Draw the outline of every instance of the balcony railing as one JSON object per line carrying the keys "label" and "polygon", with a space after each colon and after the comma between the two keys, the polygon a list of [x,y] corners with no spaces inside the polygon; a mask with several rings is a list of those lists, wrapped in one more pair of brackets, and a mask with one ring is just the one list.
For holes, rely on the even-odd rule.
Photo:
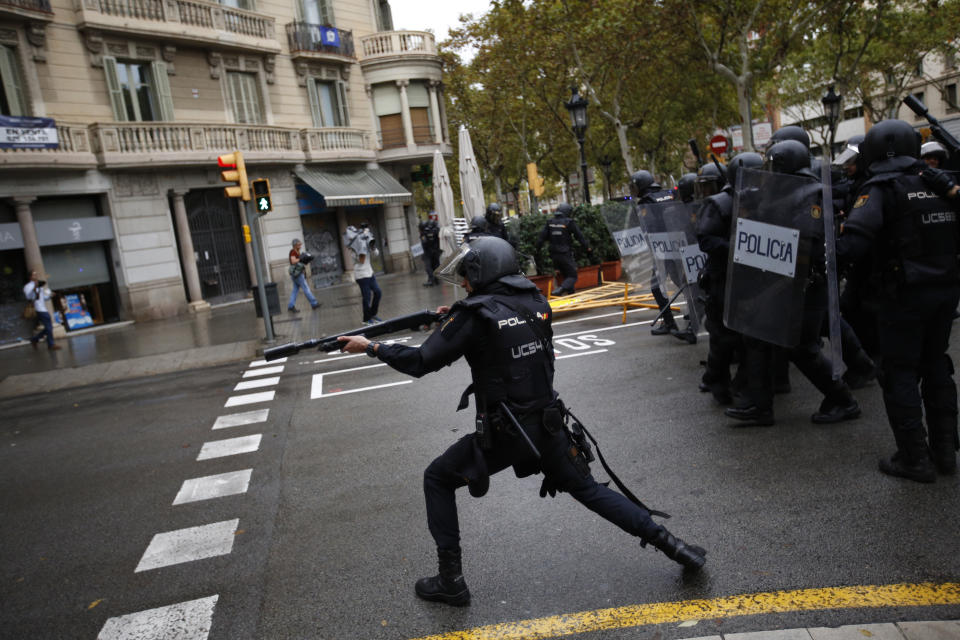
{"label": "balcony railing", "polygon": [[52,9],[49,0],[0,0],[0,11],[4,8],[25,9],[23,10],[51,13]]}
{"label": "balcony railing", "polygon": [[392,32],[382,32],[366,36],[361,39],[362,57],[364,61],[371,59],[413,54],[436,56],[437,52],[434,35],[428,32],[408,31],[394,31]]}
{"label": "balcony railing", "polygon": [[[254,12],[225,6],[218,3],[198,0],[93,0],[82,3],[85,9],[89,8],[105,16],[129,18],[173,25],[181,24],[204,29],[216,30],[261,39],[274,39],[274,18]],[[28,0],[14,0],[24,2]],[[49,0],[37,0],[45,2]]]}
{"label": "balcony railing", "polygon": [[0,150],[0,166],[10,167],[15,166],[31,167],[38,166],[88,168],[93,168],[97,164],[94,156],[87,125],[63,123],[56,123],[59,146],[55,149],[6,149]]}
{"label": "balcony railing", "polygon": [[310,52],[337,55],[351,58],[355,58],[355,52],[352,31],[338,29],[339,39],[339,45],[335,46],[324,43],[322,26],[303,22],[294,22],[286,25],[289,47],[291,52]]}

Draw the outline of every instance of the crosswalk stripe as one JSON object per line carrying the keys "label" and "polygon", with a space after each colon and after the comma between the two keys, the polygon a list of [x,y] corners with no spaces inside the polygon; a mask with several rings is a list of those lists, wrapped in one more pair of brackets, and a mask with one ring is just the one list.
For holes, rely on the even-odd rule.
{"label": "crosswalk stripe", "polygon": [[234,519],[216,523],[155,534],[134,572],[139,572],[183,563],[227,554],[231,552],[239,519]]}
{"label": "crosswalk stripe", "polygon": [[229,407],[268,401],[273,401],[276,392],[272,390],[270,391],[237,396],[233,396],[228,399],[224,406],[225,408]]}
{"label": "crosswalk stripe", "polygon": [[252,411],[221,416],[217,418],[212,428],[214,430],[263,422],[267,420],[269,413],[269,409],[260,409]]}
{"label": "crosswalk stripe", "polygon": [[285,363],[288,359],[285,357],[270,361],[260,360],[254,361],[250,363],[249,367],[259,367],[269,365],[273,365]]}
{"label": "crosswalk stripe", "polygon": [[240,391],[277,385],[280,379],[279,376],[247,380],[245,380],[240,382],[235,386],[234,391]]}
{"label": "crosswalk stripe", "polygon": [[237,471],[185,480],[173,503],[175,505],[244,493],[248,490],[252,469]]}
{"label": "crosswalk stripe", "polygon": [[251,452],[258,450],[262,435],[262,433],[240,437],[208,442],[203,444],[197,458],[198,461],[241,454]]}
{"label": "crosswalk stripe", "polygon": [[243,378],[248,378],[266,375],[271,375],[281,373],[284,371],[284,365],[274,366],[248,370],[243,374]]}
{"label": "crosswalk stripe", "polygon": [[96,640],[206,640],[209,635],[215,605],[218,599],[218,594],[208,597],[115,617],[108,619],[98,635]]}

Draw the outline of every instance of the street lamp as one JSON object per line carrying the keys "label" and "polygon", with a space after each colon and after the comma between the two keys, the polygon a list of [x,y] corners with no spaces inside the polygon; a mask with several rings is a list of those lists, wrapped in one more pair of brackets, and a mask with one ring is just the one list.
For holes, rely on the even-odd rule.
{"label": "street lamp", "polygon": [[570,113],[572,122],[572,126],[578,142],[580,151],[581,167],[583,186],[584,200],[585,204],[590,204],[589,188],[587,182],[587,166],[584,143],[584,138],[588,123],[587,111],[588,101],[579,95],[577,86],[573,86],[571,99],[564,105]]}
{"label": "street lamp", "polygon": [[834,92],[834,85],[829,85],[827,93],[823,96],[821,100],[829,128],[829,153],[832,155],[835,139],[836,128],[839,122],[842,97]]}
{"label": "street lamp", "polygon": [[609,201],[611,196],[610,181],[610,172],[613,160],[609,155],[603,154],[598,160],[604,174],[605,194],[605,199]]}

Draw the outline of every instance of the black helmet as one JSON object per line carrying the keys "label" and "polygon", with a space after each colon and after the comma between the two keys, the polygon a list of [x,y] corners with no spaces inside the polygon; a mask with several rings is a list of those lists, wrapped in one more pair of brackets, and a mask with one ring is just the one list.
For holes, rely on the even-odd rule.
{"label": "black helmet", "polygon": [[810,139],[808,134],[801,127],[794,125],[789,125],[779,129],[773,133],[767,146],[768,149],[777,143],[787,140],[793,140],[802,143],[808,150],[810,145]]}
{"label": "black helmet", "polygon": [[486,220],[483,216],[475,216],[471,219],[470,228],[471,232],[486,232],[487,228],[487,224]]}
{"label": "black helmet", "polygon": [[695,192],[699,198],[704,198],[716,194],[720,192],[725,182],[725,173],[714,163],[708,163],[701,167],[695,180]]}
{"label": "black helmet", "polygon": [[938,159],[942,169],[942,165],[949,159],[949,154],[946,148],[938,141],[930,141],[922,145],[920,153],[921,159],[925,159],[928,157],[934,157]]}
{"label": "black helmet", "polygon": [[693,200],[695,196],[695,185],[697,174],[693,173],[685,173],[680,179],[677,184],[677,191],[678,199],[684,202],[689,202]]}
{"label": "black helmet", "polygon": [[860,156],[859,147],[864,139],[864,135],[854,135],[847,140],[844,148],[834,159],[833,164],[840,166],[845,166],[857,161]]}
{"label": "black helmet", "polygon": [[567,203],[560,203],[554,212],[556,216],[569,216],[572,214],[573,210],[572,206]]}
{"label": "black helmet", "polygon": [[921,136],[911,125],[901,120],[892,119],[879,122],[870,128],[859,148],[865,167],[873,174],[895,171],[901,171],[913,165],[920,156]]}
{"label": "black helmet", "polygon": [[786,174],[796,174],[803,169],[809,170],[811,164],[808,148],[798,141],[790,139],[777,142],[768,148],[765,154],[763,168],[768,171]]}
{"label": "black helmet", "polygon": [[501,219],[501,208],[498,203],[494,202],[489,204],[486,209],[484,218],[485,217],[487,221],[493,224],[499,224]]}
{"label": "black helmet", "polygon": [[640,170],[633,173],[630,178],[631,184],[631,191],[635,197],[640,196],[650,191],[659,189],[660,187],[651,173],[645,170]]}
{"label": "black helmet", "polygon": [[732,188],[736,189],[737,177],[741,168],[760,168],[763,164],[763,158],[759,153],[753,152],[742,152],[730,160],[726,169],[727,179]]}
{"label": "black helmet", "polygon": [[465,277],[474,293],[497,281],[518,288],[537,288],[522,274],[516,253],[509,242],[494,236],[481,236],[461,246],[459,251],[446,263],[436,270],[437,277],[458,285]]}

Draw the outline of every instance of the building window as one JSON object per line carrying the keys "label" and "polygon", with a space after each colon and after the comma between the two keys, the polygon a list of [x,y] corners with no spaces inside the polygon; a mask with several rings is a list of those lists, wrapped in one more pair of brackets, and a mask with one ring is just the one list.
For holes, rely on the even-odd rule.
{"label": "building window", "polygon": [[226,73],[228,87],[229,99],[235,123],[244,124],[261,124],[264,120],[261,96],[258,86],[257,73],[239,72],[230,71]]}
{"label": "building window", "polygon": [[923,63],[923,59],[920,59],[916,64],[914,71],[914,76],[919,77],[923,76],[924,70]]}
{"label": "building window", "polygon": [[945,86],[944,96],[946,103],[946,111],[949,113],[957,112],[959,110],[957,100],[957,83],[952,83]]}
{"label": "building window", "polygon": [[944,67],[947,69],[953,69],[957,67],[956,58],[956,51],[953,49],[948,49],[944,54]]}
{"label": "building window", "polygon": [[345,89],[344,83],[340,81],[325,81],[310,77],[307,85],[314,127],[338,127],[349,126],[349,117],[347,111]]}
{"label": "building window", "polygon": [[303,21],[312,24],[331,26],[335,24],[332,4],[332,0],[301,0],[302,4],[298,5],[301,15]]}
{"label": "building window", "polygon": [[[923,104],[925,104],[924,99],[925,93],[921,91],[913,94],[913,97],[918,101]],[[914,119],[917,120],[925,119],[924,116],[914,114]]]}
{"label": "building window", "polygon": [[254,0],[219,0],[219,3],[224,6],[239,9],[253,11],[255,10],[255,4]]}
{"label": "building window", "polygon": [[393,27],[392,14],[389,0],[373,0],[375,5],[375,13],[378,31],[392,31]]}
{"label": "building window", "polygon": [[23,88],[22,76],[15,49],[4,45],[0,45],[0,115],[13,116],[27,116],[27,106]]}
{"label": "building window", "polygon": [[405,134],[403,124],[401,103],[399,89],[394,82],[375,85],[373,89],[374,107],[378,122],[381,148],[386,149],[406,146]]}
{"label": "building window", "polygon": [[119,61],[112,57],[104,56],[103,63],[107,85],[115,120],[120,122],[133,121],[173,121],[173,105],[167,76],[166,63],[157,61],[148,63]]}
{"label": "building window", "polygon": [[421,144],[433,142],[432,129],[432,115],[430,107],[429,92],[425,83],[411,81],[407,89],[414,140],[417,143]]}

